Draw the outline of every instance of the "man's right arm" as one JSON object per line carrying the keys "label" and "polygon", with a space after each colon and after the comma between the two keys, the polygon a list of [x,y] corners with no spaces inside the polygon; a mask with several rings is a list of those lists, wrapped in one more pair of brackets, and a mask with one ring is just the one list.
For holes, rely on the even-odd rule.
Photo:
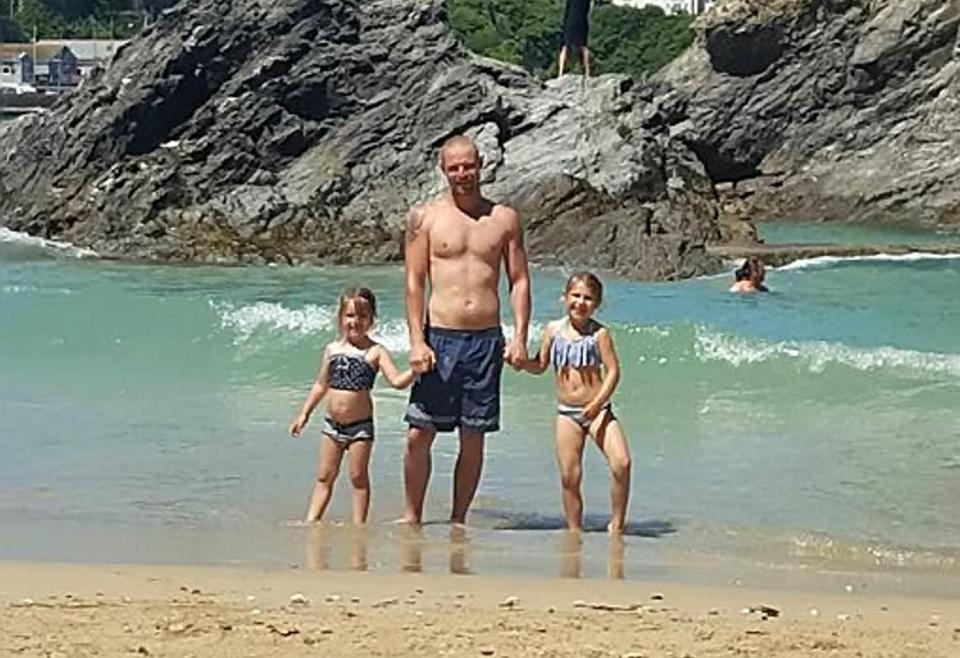
{"label": "man's right arm", "polygon": [[424,325],[425,309],[424,293],[429,265],[429,246],[426,222],[426,211],[421,207],[414,207],[408,216],[405,239],[405,295],[406,313],[411,349],[425,345]]}

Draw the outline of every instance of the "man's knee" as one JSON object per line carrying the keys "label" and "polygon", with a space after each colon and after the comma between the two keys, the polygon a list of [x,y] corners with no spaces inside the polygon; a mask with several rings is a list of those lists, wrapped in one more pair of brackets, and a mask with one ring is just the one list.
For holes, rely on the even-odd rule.
{"label": "man's knee", "polygon": [[426,429],[411,426],[408,430],[407,434],[406,449],[405,448],[406,455],[420,455],[429,451],[436,433]]}
{"label": "man's knee", "polygon": [[485,436],[483,432],[472,430],[465,430],[461,429],[460,434],[460,454],[482,455],[483,452]]}

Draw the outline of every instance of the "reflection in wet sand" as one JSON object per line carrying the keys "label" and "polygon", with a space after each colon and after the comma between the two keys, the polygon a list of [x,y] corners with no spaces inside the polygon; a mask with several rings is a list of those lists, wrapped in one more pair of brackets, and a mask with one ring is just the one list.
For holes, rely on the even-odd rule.
{"label": "reflection in wet sand", "polygon": [[623,537],[599,537],[565,530],[555,535],[556,539],[538,549],[503,552],[489,549],[494,543],[490,532],[460,525],[433,525],[429,527],[405,525],[358,527],[347,525],[321,523],[306,527],[305,568],[312,571],[346,569],[359,571],[393,569],[408,573],[443,572],[460,575],[495,572],[505,556],[512,567],[521,571],[532,568],[535,573],[544,563],[543,547],[553,545],[559,560],[559,575],[564,578],[581,578],[604,573],[602,566],[605,556],[606,578],[625,579],[625,541]]}
{"label": "reflection in wet sand", "polygon": [[[581,532],[567,530],[562,533],[559,551],[560,563],[560,576],[564,578],[571,578],[578,579],[582,577],[583,552],[583,536]],[[613,579],[625,579],[625,574],[624,562],[625,544],[623,537],[614,535],[609,538],[607,561],[607,577]]]}
{"label": "reflection in wet sand", "polygon": [[369,532],[367,528],[354,526],[346,527],[339,527],[320,524],[315,524],[307,529],[306,544],[305,565],[308,570],[327,570],[331,568],[331,554],[346,552],[348,569],[362,571],[368,570],[368,555]]}

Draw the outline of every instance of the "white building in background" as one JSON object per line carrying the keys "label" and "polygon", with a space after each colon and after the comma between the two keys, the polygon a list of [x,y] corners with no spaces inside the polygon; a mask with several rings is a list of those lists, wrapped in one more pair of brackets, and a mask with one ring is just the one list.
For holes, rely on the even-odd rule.
{"label": "white building in background", "polygon": [[714,0],[609,0],[611,4],[634,7],[638,8],[651,5],[658,6],[667,14],[687,13],[693,15],[697,15],[706,11],[714,4]]}

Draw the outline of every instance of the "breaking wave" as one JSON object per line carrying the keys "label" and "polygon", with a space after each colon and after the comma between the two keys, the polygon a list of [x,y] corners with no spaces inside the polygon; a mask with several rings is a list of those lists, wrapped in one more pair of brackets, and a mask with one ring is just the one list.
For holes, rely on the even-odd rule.
{"label": "breaking wave", "polygon": [[99,257],[98,253],[90,249],[78,247],[66,242],[47,239],[34,236],[0,227],[0,255],[17,258],[38,257],[51,257],[94,258]]}

